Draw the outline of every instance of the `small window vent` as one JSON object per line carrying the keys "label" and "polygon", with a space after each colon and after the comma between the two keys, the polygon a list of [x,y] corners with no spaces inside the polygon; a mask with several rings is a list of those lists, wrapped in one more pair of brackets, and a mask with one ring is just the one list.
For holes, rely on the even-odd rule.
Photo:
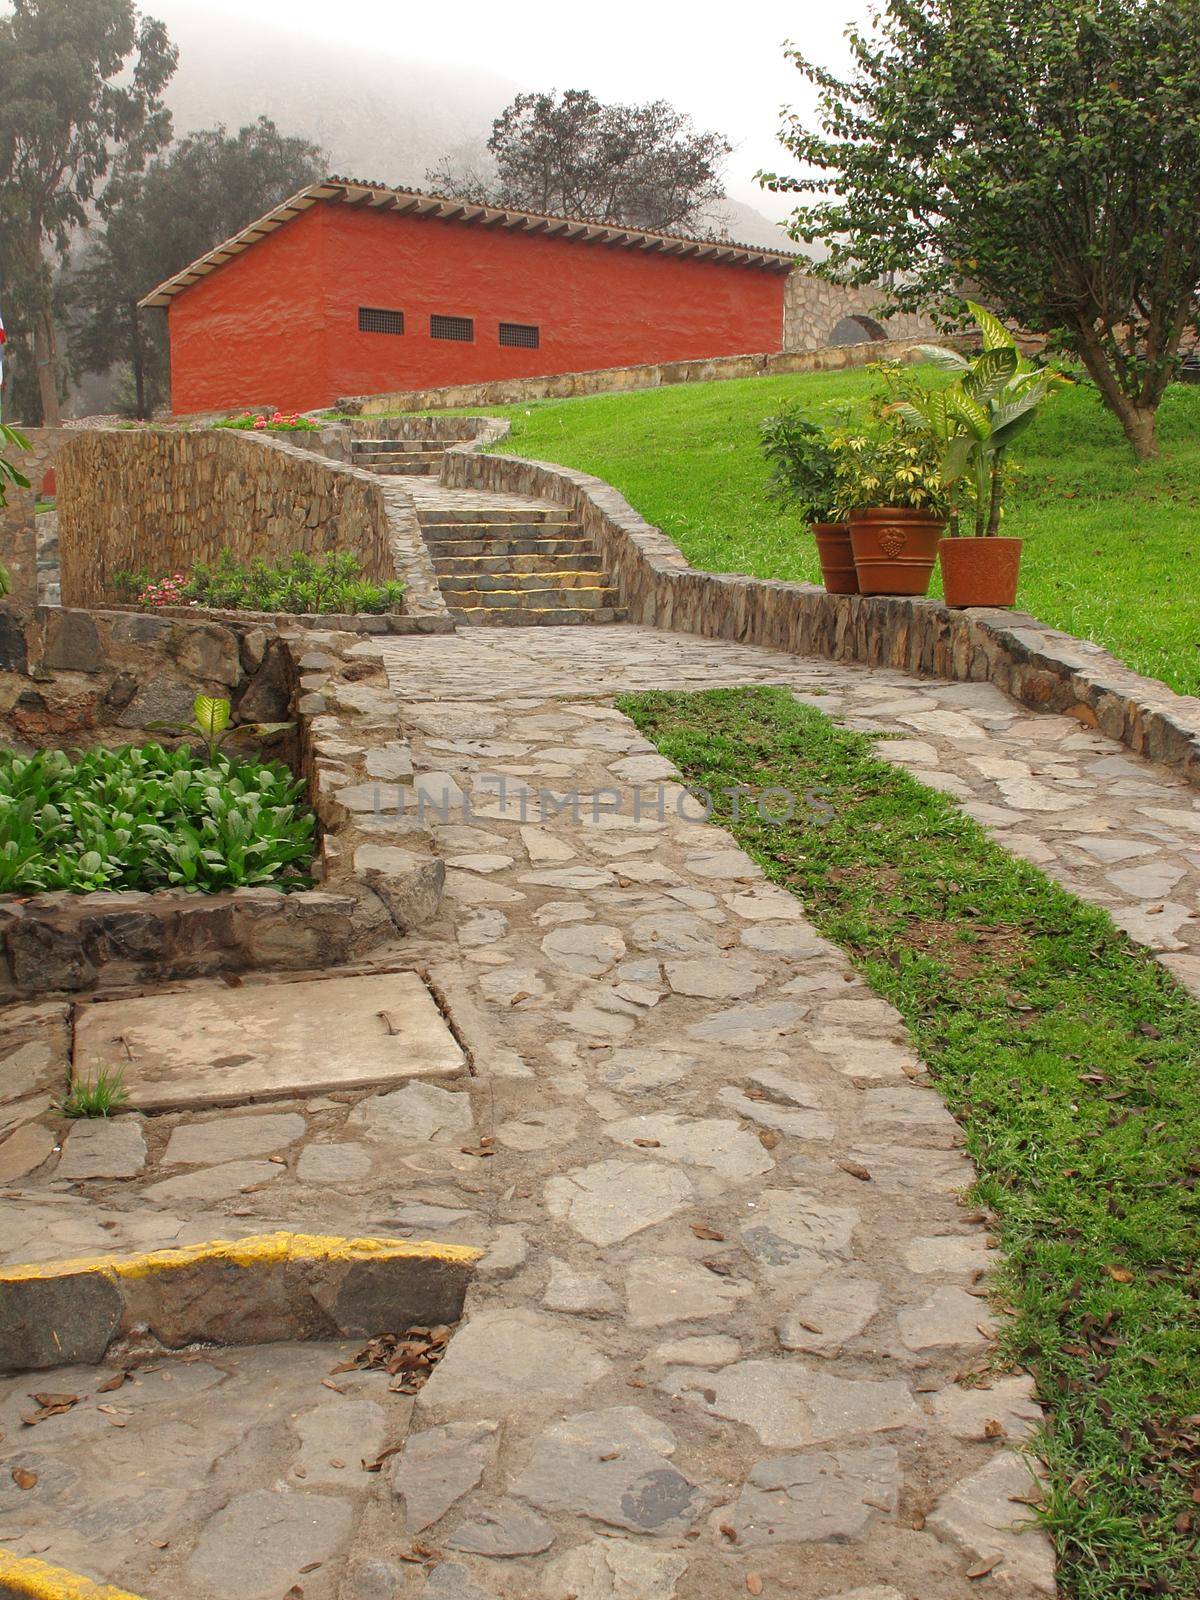
{"label": "small window vent", "polygon": [[538,326],[501,322],[499,326],[499,345],[536,349],[540,345],[540,330]]}
{"label": "small window vent", "polygon": [[402,335],[404,332],[404,315],[402,311],[377,308],[359,307],[358,312],[358,327],[360,332]]}
{"label": "small window vent", "polygon": [[462,342],[474,342],[474,324],[472,318],[436,315],[430,317],[430,338]]}

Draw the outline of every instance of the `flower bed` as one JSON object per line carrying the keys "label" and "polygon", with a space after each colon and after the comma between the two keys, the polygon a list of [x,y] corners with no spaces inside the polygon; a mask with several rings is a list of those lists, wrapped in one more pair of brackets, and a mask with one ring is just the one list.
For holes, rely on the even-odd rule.
{"label": "flower bed", "polygon": [[214,427],[243,431],[304,432],[320,432],[320,424],[296,413],[286,414],[277,409],[272,413],[258,413],[249,410],[213,423]]}
{"label": "flower bed", "polygon": [[197,563],[190,574],[178,572],[156,580],[143,573],[120,573],[115,580],[120,588],[147,609],[188,606],[225,611],[247,610],[275,614],[379,614],[399,609],[406,587],[398,580],[377,583],[363,577],[359,557],[344,551],[314,557],[298,551],[274,563],[259,559],[241,565],[226,551],[212,564]]}
{"label": "flower bed", "polygon": [[242,887],[309,888],[308,870],[314,851],[315,818],[304,800],[304,786],[281,762],[241,761],[219,756],[212,762],[186,748],[173,751],[149,744],[75,754],[46,750],[27,757],[0,751],[0,893],[30,895],[59,889],[81,894],[101,890],[154,890],[174,888],[211,893]]}

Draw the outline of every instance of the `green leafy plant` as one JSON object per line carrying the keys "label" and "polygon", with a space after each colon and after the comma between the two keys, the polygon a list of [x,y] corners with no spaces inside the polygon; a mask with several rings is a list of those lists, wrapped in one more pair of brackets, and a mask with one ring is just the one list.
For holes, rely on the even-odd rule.
{"label": "green leafy plant", "polygon": [[[941,370],[953,374],[955,382],[939,389],[925,389],[916,378],[904,386],[908,392],[888,409],[917,434],[935,440],[940,454],[942,479],[948,486],[960,486],[957,498],[973,520],[975,537],[994,536],[999,532],[1006,481],[1006,450],[1030,425],[1055,387],[1067,381],[1056,370],[1035,368],[1021,357],[1013,336],[998,318],[975,302],[968,302],[984,347],[972,358],[940,346],[917,346],[918,354]],[[954,518],[951,532],[958,532],[958,518]]]}
{"label": "green leafy plant", "polygon": [[828,431],[796,405],[765,418],[760,427],[760,447],[771,468],[768,487],[773,498],[791,504],[808,524],[832,521],[838,486],[836,457]]}
{"label": "green leafy plant", "polygon": [[943,477],[939,449],[933,438],[919,434],[884,416],[877,403],[866,421],[833,430],[829,442],[834,467],[835,487],[830,504],[831,520],[844,521],[854,512],[877,507],[901,508],[924,511],[935,517],[948,518],[953,508],[951,489]]}
{"label": "green leafy plant", "polygon": [[211,893],[242,886],[309,887],[308,867],[314,850],[315,819],[305,800],[305,786],[281,762],[237,761],[225,755],[199,756],[187,748],[169,751],[153,743],[73,754],[46,750],[27,757],[0,750],[0,893],[33,894],[49,891],[150,890],[177,887]]}
{"label": "green leafy plant", "polygon": [[231,725],[231,703],[228,698],[199,694],[193,702],[193,720],[189,723],[154,722],[146,724],[147,731],[172,733],[184,737],[198,737],[203,740],[210,764],[215,763],[222,744],[226,739],[247,738],[267,739],[292,728],[294,723],[252,723]]}
{"label": "green leafy plant", "polygon": [[[0,449],[0,508],[7,503],[7,490],[10,485],[21,488],[29,488],[29,481]],[[0,422],[0,446],[24,451],[29,448],[28,439],[16,429],[6,424]]]}
{"label": "green leafy plant", "polygon": [[66,1118],[106,1118],[126,1105],[130,1097],[124,1083],[124,1072],[120,1069],[111,1070],[101,1067],[94,1078],[88,1082],[72,1076],[68,1090],[54,1108]]}
{"label": "green leafy plant", "polygon": [[179,573],[154,581],[145,573],[119,573],[113,583],[150,610],[165,604],[224,610],[243,610],[295,614],[326,614],[385,613],[399,608],[404,594],[404,584],[397,580],[378,583],[363,577],[359,558],[353,552],[330,552],[317,556],[298,551],[273,563],[260,558],[241,564],[226,550],[212,564],[198,563],[186,579]]}

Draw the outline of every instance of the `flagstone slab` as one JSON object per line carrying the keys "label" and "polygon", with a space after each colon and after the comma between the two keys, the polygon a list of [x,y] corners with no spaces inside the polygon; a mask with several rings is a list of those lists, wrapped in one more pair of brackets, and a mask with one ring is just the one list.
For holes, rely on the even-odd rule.
{"label": "flagstone slab", "polygon": [[898,1505],[900,1482],[899,1458],[895,1449],[887,1445],[831,1452],[823,1451],[760,1461],[753,1467],[728,1519],[736,1533],[739,1546],[750,1548],[785,1543],[841,1541],[859,1537],[882,1512],[894,1513]]}
{"label": "flagstone slab", "polygon": [[693,1189],[687,1178],[675,1168],[656,1161],[639,1161],[614,1159],[551,1178],[546,1186],[546,1206],[552,1216],[566,1221],[579,1236],[600,1247],[615,1244],[633,1234],[670,1218],[693,1199]]}
{"label": "flagstone slab", "polygon": [[122,1072],[130,1109],[167,1111],[387,1085],[417,1078],[453,1078],[465,1072],[465,1059],[424,984],[414,972],[187,990],[146,997],[94,1002],[80,1007],[75,1026],[74,1073],[87,1080],[101,1070]]}
{"label": "flagstone slab", "polygon": [[752,1429],[767,1447],[791,1449],[884,1431],[924,1427],[927,1422],[904,1381],[841,1378],[794,1360],[752,1359],[736,1363],[716,1373],[682,1369],[670,1369],[658,1386],[667,1394],[692,1397],[711,1414],[740,1423]]}
{"label": "flagstone slab", "polygon": [[546,1512],[578,1515],[635,1533],[662,1534],[682,1532],[698,1518],[704,1500],[696,1485],[668,1460],[675,1453],[676,1441],[670,1430],[636,1406],[616,1406],[571,1416],[549,1428],[535,1443],[529,1464],[509,1486],[512,1494]]}

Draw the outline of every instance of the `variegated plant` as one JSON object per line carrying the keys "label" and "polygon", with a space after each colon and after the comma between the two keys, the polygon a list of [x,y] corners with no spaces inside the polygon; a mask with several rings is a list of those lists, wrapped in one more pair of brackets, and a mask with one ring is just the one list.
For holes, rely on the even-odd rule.
{"label": "variegated plant", "polygon": [[189,724],[175,724],[167,722],[154,722],[146,725],[148,731],[166,732],[182,736],[198,737],[203,740],[210,762],[214,761],[225,738],[254,738],[265,739],[292,728],[292,723],[251,723],[230,727],[231,703],[228,698],[198,694],[193,703],[193,721]]}
{"label": "variegated plant", "polygon": [[956,377],[954,382],[940,389],[909,394],[890,408],[907,426],[937,440],[941,453],[941,477],[947,486],[961,485],[977,538],[998,534],[1005,482],[1005,452],[1031,423],[1053,388],[1066,381],[1058,372],[1034,367],[1020,355],[1015,339],[1000,319],[979,304],[967,302],[982,338],[983,349],[972,358],[942,346],[917,346],[915,354]]}

